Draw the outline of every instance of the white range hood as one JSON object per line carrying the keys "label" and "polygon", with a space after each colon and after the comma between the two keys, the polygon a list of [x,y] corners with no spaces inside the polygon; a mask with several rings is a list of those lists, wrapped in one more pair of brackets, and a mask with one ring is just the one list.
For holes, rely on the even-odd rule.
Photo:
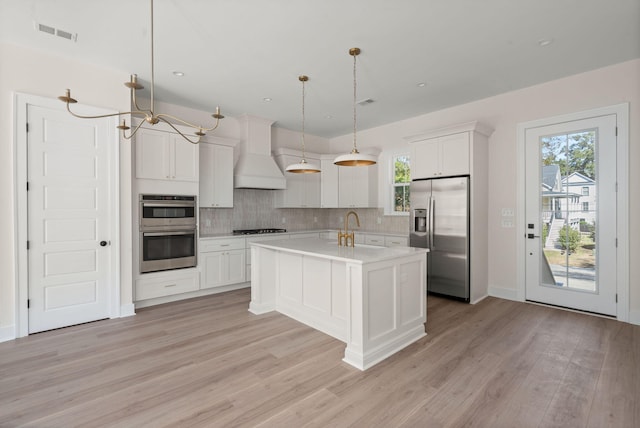
{"label": "white range hood", "polygon": [[253,116],[243,115],[238,118],[243,134],[243,140],[240,146],[240,155],[234,169],[234,188],[269,189],[286,189],[286,179],[271,155],[271,127],[273,121]]}

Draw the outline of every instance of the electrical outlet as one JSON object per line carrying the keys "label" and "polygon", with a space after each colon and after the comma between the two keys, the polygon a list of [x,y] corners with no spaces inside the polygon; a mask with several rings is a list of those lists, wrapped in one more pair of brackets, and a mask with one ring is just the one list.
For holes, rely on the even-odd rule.
{"label": "electrical outlet", "polygon": [[282,217],[282,224],[285,224],[286,222],[286,218]]}

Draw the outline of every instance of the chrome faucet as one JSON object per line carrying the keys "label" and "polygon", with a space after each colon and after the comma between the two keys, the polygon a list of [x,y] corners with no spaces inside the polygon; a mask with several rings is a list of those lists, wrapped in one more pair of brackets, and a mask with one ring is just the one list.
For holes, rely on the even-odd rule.
{"label": "chrome faucet", "polygon": [[338,245],[342,247],[343,237],[344,239],[344,246],[349,246],[349,239],[351,242],[351,246],[354,247],[355,241],[355,232],[349,232],[348,228],[349,218],[352,213],[355,217],[358,227],[360,227],[360,223],[358,215],[355,211],[349,211],[345,217],[344,226],[345,224],[344,232],[340,231],[338,233]]}

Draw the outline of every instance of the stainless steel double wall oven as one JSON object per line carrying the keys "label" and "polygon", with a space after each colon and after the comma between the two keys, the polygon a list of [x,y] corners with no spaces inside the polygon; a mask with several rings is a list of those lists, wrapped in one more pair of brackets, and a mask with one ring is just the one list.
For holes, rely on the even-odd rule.
{"label": "stainless steel double wall oven", "polygon": [[139,216],[140,234],[140,272],[145,273],[158,271],[193,267],[197,266],[197,205],[195,196],[171,195],[148,195],[142,194],[140,198]]}

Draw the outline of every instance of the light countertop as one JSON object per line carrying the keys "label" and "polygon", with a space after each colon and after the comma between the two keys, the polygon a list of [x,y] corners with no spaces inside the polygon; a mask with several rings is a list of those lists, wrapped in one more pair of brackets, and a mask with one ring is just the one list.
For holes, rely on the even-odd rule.
{"label": "light countertop", "polygon": [[[310,233],[318,233],[329,232],[337,235],[338,229],[310,229],[306,230],[291,230],[286,232],[278,233],[239,235],[234,235],[230,232],[224,233],[202,233],[198,236],[203,239],[210,238],[227,238],[231,237],[238,238],[245,238],[259,236],[271,236],[286,235]],[[354,229],[353,231],[357,234],[364,234],[384,236],[397,236],[408,237],[408,234],[384,232],[379,232],[360,229]]]}
{"label": "light countertop", "polygon": [[405,247],[385,247],[361,244],[357,244],[353,247],[338,246],[336,240],[318,239],[285,239],[254,243],[250,245],[277,250],[329,259],[362,264],[382,261],[405,257],[417,254],[425,254],[429,251],[423,248]]}

